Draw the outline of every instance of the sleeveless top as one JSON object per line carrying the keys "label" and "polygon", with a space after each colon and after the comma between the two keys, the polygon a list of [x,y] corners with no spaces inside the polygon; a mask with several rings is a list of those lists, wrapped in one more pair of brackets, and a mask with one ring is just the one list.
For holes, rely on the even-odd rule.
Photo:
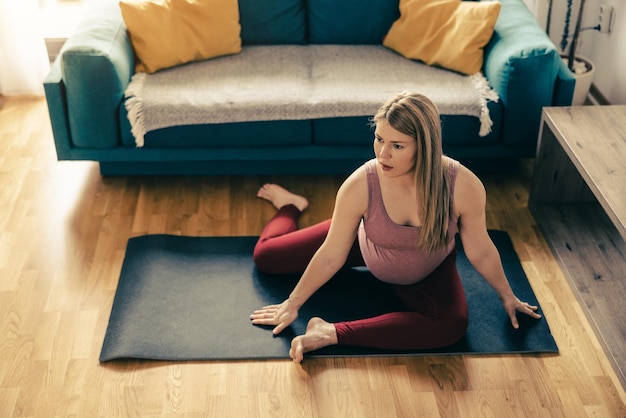
{"label": "sleeveless top", "polygon": [[368,187],[368,205],[366,213],[360,224],[358,232],[358,239],[361,252],[366,265],[372,274],[380,280],[385,282],[404,285],[413,284],[423,279],[433,272],[455,248],[455,235],[458,231],[458,219],[453,210],[453,200],[455,182],[459,167],[458,161],[450,159],[449,169],[451,192],[451,218],[449,222],[448,232],[450,241],[446,247],[433,253],[428,253],[422,250],[418,244],[421,227],[400,225],[392,221],[388,215],[383,202],[376,165],[376,160],[372,159],[365,164]]}

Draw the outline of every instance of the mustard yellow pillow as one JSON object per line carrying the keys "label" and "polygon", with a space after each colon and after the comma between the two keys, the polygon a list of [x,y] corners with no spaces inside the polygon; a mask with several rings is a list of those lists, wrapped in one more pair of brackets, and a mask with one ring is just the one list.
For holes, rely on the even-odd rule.
{"label": "mustard yellow pillow", "polygon": [[138,59],[135,71],[153,73],[159,70],[190,62],[241,52],[241,45],[238,0],[121,0],[119,4],[134,49]]}
{"label": "mustard yellow pillow", "polygon": [[420,60],[429,65],[435,65],[466,74],[473,74],[481,70],[483,62],[483,48],[491,38],[502,5],[495,1],[478,2],[455,0],[400,0],[400,18],[394,22],[382,44],[407,58]]}

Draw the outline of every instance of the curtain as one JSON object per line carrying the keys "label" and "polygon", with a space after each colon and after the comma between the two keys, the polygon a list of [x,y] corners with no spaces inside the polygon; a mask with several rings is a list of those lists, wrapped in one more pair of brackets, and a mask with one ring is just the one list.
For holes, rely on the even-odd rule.
{"label": "curtain", "polygon": [[50,68],[50,64],[43,34],[41,30],[42,26],[38,0],[0,0],[0,94],[7,96],[27,95],[32,96],[40,96],[44,95],[43,82]]}

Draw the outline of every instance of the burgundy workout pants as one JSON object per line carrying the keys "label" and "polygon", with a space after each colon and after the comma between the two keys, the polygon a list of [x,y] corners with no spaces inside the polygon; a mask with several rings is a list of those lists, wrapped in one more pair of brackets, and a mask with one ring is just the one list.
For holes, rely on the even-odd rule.
{"label": "burgundy workout pants", "polygon": [[[429,349],[447,346],[461,339],[466,332],[468,321],[467,302],[455,264],[456,252],[454,251],[429,276],[414,284],[408,285],[388,284],[404,307],[402,311],[388,313],[374,317],[353,321],[335,323],[339,344],[387,349],[406,350]],[[302,273],[317,250],[326,238],[330,225],[330,220],[302,229],[298,229],[297,222],[301,212],[294,205],[287,205],[280,209],[265,227],[254,250],[254,260],[259,270],[272,274],[287,274]],[[358,242],[355,242],[344,267],[353,267],[365,265],[359,249]]]}

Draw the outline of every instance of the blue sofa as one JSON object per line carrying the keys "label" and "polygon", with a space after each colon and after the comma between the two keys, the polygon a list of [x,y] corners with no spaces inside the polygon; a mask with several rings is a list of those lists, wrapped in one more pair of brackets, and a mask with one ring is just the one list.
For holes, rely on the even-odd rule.
{"label": "blue sofa", "polygon": [[[345,174],[372,157],[372,134],[367,117],[338,117],[301,120],[258,121],[168,127],[146,133],[144,147],[134,146],[123,95],[134,73],[135,57],[117,2],[107,1],[92,7],[62,50],[45,81],[45,90],[58,160],[91,160],[100,162],[101,175],[323,174],[338,173]],[[488,136],[479,136],[479,120],[471,116],[442,114],[444,152],[470,166],[493,170],[509,167],[514,159],[534,157],[542,106],[570,106],[573,94],[575,79],[559,58],[558,52],[521,0],[501,0],[502,8],[492,37],[484,50],[483,73],[500,99],[487,105],[494,125]],[[256,45],[372,45],[379,44],[399,14],[398,0],[239,0],[242,47]]]}

